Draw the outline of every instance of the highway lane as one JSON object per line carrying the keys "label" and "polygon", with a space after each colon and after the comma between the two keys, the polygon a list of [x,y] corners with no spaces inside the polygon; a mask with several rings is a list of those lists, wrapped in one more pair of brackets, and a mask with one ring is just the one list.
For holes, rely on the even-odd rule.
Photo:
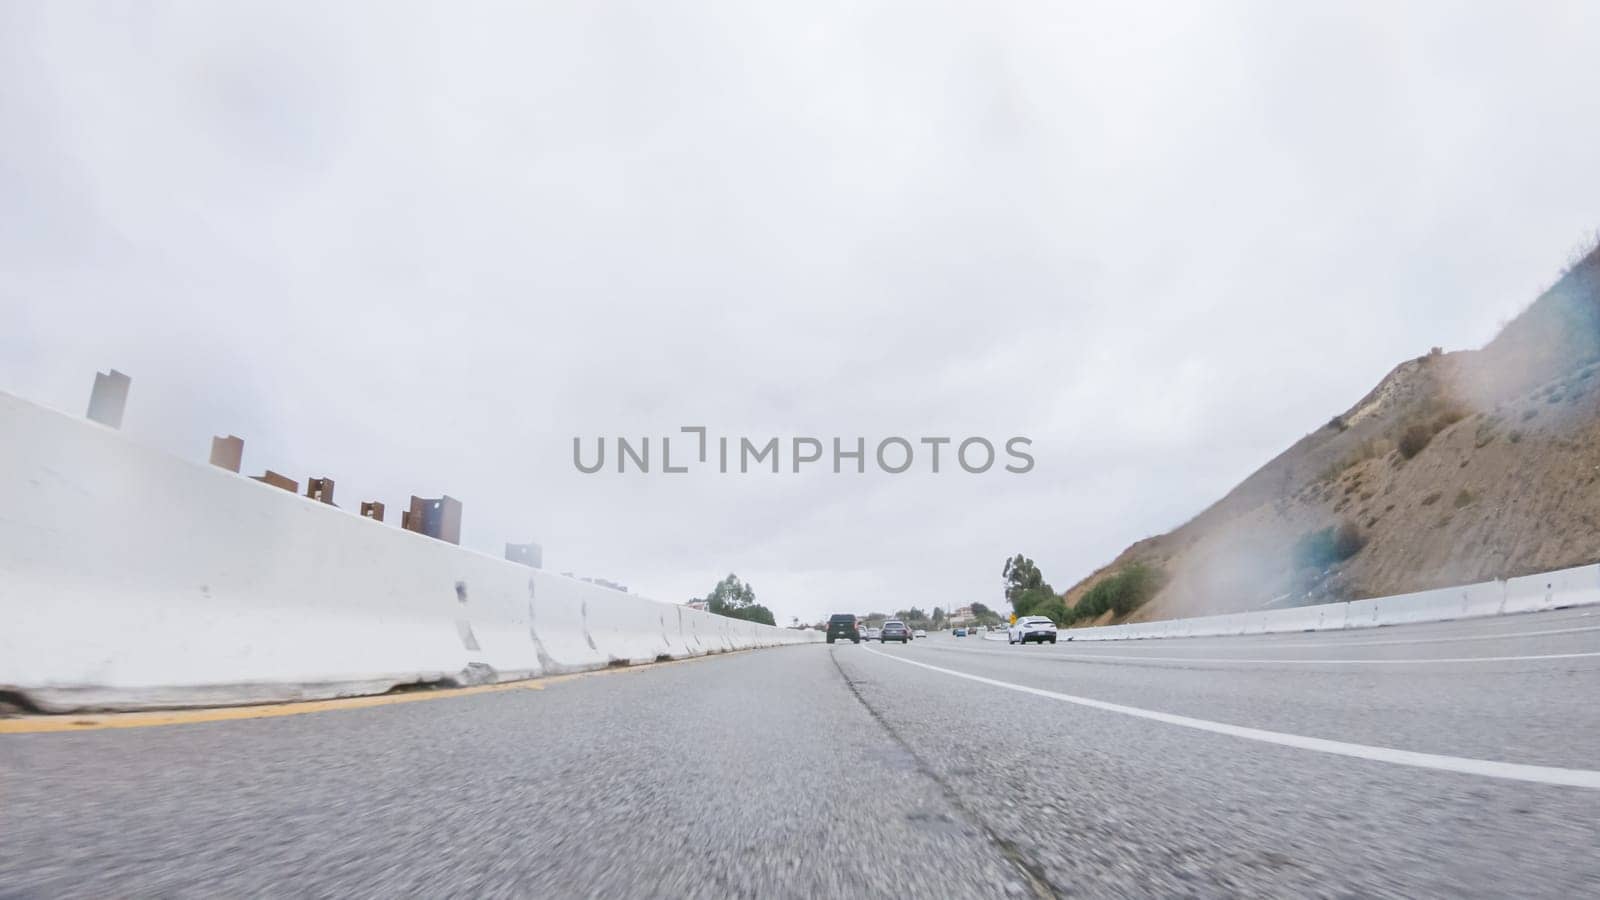
{"label": "highway lane", "polygon": [[[1413,665],[1232,662],[1273,657],[1363,660],[1549,655],[1600,651],[1596,618],[1566,611],[1501,619],[1318,634],[1017,647],[940,635],[905,646],[842,645],[787,648],[573,679],[546,687],[291,717],[79,733],[0,736],[0,896],[1121,896],[1592,896],[1600,893],[1600,790],[1441,771],[1264,742],[1062,701],[1055,694],[1220,724],[1388,750],[1586,771],[1600,769],[1600,661],[1593,657]],[[1205,657],[1203,663],[1111,657]]]}
{"label": "highway lane", "polygon": [[[970,766],[977,785],[1026,784],[1031,771],[1050,788],[1041,792],[976,790],[967,796],[973,812],[1011,841],[1057,889],[1139,896],[1185,894],[1456,896],[1593,896],[1600,891],[1600,792],[1409,767],[1268,744],[1076,706],[923,669],[910,661],[1001,682],[1218,722],[1390,749],[1579,768],[1600,784],[1600,722],[1596,721],[1600,666],[1594,658],[1413,667],[1233,664],[1223,656],[1260,658],[1269,647],[1299,645],[1298,658],[1390,659],[1400,646],[1429,652],[1435,638],[1473,636],[1471,656],[1600,650],[1600,632],[1566,630],[1595,620],[1570,611],[1534,616],[1337,633],[1026,647],[950,638],[839,656],[844,672],[867,683],[863,698],[908,711],[896,726],[909,745],[925,749],[930,767]],[[1212,655],[1217,661],[1199,664],[1093,659],[1137,646],[1148,655]],[[977,706],[986,706],[992,723],[981,736],[947,724]]]}
{"label": "highway lane", "polygon": [[280,718],[81,733],[0,735],[0,896],[379,897],[885,896],[898,894],[1029,892],[1024,872],[925,775],[849,690],[822,645],[729,655],[563,681],[545,688]]}
{"label": "highway lane", "polygon": [[[1002,641],[947,639],[926,645],[941,657],[937,664],[975,674],[1132,706],[1281,731],[1435,753],[1509,759],[1530,764],[1592,768],[1600,758],[1600,654],[1600,631],[1571,631],[1571,619],[1516,617],[1539,625],[1510,629],[1497,620],[1295,635],[1102,643],[1011,646]],[[1437,638],[1470,635],[1492,639],[1438,643]],[[1528,638],[1526,631],[1556,632]]]}

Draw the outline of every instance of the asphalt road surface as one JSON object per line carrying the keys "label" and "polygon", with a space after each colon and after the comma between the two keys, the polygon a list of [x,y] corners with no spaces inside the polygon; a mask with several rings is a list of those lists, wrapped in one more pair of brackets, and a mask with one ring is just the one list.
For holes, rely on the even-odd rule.
{"label": "asphalt road surface", "polygon": [[0,897],[440,897],[1199,896],[1600,897],[1600,614],[1569,610],[1489,620],[1332,633],[1019,647],[941,633],[909,645],[819,645],[762,651],[556,681],[544,686],[294,716],[53,734],[0,734]]}

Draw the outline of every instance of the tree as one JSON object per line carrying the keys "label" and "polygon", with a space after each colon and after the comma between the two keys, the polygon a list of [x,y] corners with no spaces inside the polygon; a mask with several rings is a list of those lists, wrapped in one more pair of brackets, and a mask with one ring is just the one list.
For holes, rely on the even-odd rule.
{"label": "tree", "polygon": [[1070,626],[1076,618],[1073,610],[1067,606],[1064,599],[1049,589],[1036,588],[1025,592],[1018,599],[1015,611],[1018,616],[1043,616],[1048,618],[1059,627]]}
{"label": "tree", "polygon": [[894,616],[909,626],[928,628],[930,620],[925,612],[919,608],[914,607],[907,610],[898,611]]}
{"label": "tree", "polygon": [[1015,607],[1016,597],[1025,591],[1041,588],[1050,589],[1037,565],[1030,559],[1020,553],[1006,560],[1003,569],[1002,576],[1006,581],[1005,596],[1007,601]]}
{"label": "tree", "polygon": [[1044,607],[1053,607],[1059,602],[1062,610],[1066,608],[1064,602],[1048,585],[1044,586],[1024,589],[1013,596],[1011,603],[1014,614],[1019,617],[1030,615],[1045,615],[1055,620],[1057,616]]}
{"label": "tree", "polygon": [[1043,579],[1042,572],[1032,560],[1019,553],[1005,562],[1002,575],[1006,582],[1005,595],[1014,615],[1045,615],[1055,620],[1059,614],[1070,618],[1070,612],[1050,585]]}
{"label": "tree", "polygon": [[933,608],[931,619],[933,628],[943,628],[946,620],[946,612],[940,607],[937,606]]}
{"label": "tree", "polygon": [[752,586],[741,581],[736,574],[731,574],[720,581],[706,597],[695,599],[704,601],[709,612],[718,615],[775,626],[775,618],[770,610],[756,603],[756,596]]}

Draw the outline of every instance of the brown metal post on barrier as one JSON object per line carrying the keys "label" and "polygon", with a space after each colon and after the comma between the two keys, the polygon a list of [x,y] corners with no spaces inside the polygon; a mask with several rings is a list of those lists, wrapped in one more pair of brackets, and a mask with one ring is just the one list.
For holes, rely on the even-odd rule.
{"label": "brown metal post on barrier", "polygon": [[542,547],[536,543],[519,544],[507,543],[505,547],[505,558],[510,561],[525,565],[534,568],[542,568]]}
{"label": "brown metal post on barrier", "polygon": [[298,483],[287,477],[268,469],[260,476],[249,476],[253,479],[294,493],[298,493]]}
{"label": "brown metal post on barrier", "polygon": [[326,477],[313,477],[308,480],[306,497],[330,505],[336,505],[333,500],[334,488],[334,480]]}
{"label": "brown metal post on barrier", "polygon": [[454,544],[459,544],[462,504],[457,500],[446,495],[439,498],[420,498],[412,495],[409,510],[402,513],[402,528]]}
{"label": "brown metal post on barrier", "polygon": [[385,506],[382,502],[374,501],[362,501],[360,509],[360,515],[365,518],[373,519],[380,522],[384,521],[385,517]]}
{"label": "brown metal post on barrier", "polygon": [[131,383],[130,377],[112,368],[108,374],[97,372],[86,416],[91,420],[113,428],[120,428]]}
{"label": "brown metal post on barrier", "polygon": [[214,436],[211,443],[210,464],[236,473],[240,472],[242,462],[243,440],[236,436],[230,435],[225,438]]}

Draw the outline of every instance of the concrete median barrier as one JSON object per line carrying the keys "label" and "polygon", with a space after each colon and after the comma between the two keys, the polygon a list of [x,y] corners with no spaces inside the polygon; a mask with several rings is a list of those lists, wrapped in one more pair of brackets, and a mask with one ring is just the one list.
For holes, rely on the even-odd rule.
{"label": "concrete median barrier", "polygon": [[1333,627],[1343,627],[1343,615],[1345,611],[1345,603],[1335,603],[1265,611],[1257,614],[1263,633],[1290,633],[1321,630],[1329,627],[1335,615],[1339,624]]}
{"label": "concrete median barrier", "polygon": [[1499,615],[1504,611],[1505,595],[1505,581],[1492,581],[1469,585],[1464,588],[1464,605],[1463,618],[1472,618]]}
{"label": "concrete median barrier", "polygon": [[1590,565],[1509,579],[1505,584],[1505,599],[1503,611],[1507,613],[1536,611],[1600,603],[1600,566]]}
{"label": "concrete median barrier", "polygon": [[[727,620],[536,570],[373,521],[215,467],[181,460],[136,444],[116,431],[0,394],[0,554],[0,688],[46,710],[113,709],[321,698],[376,692],[411,683],[462,684],[491,682],[704,652],[700,638],[717,632],[725,649],[817,641],[822,635],[742,622],[735,641]],[[683,613],[694,613],[677,644],[669,636]]]}
{"label": "concrete median barrier", "polygon": [[1600,604],[1600,565],[1590,565],[1517,578],[1376,598],[1260,611],[1065,630],[1062,635],[1076,641],[1125,640],[1167,637],[1215,637],[1305,631],[1322,631],[1423,623]]}
{"label": "concrete median barrier", "polygon": [[1345,628],[1366,628],[1377,627],[1382,624],[1380,620],[1380,598],[1370,598],[1362,600],[1351,601],[1346,604],[1346,613]]}
{"label": "concrete median barrier", "polygon": [[1376,623],[1380,625],[1393,625],[1445,621],[1460,618],[1465,614],[1467,608],[1465,587],[1458,587],[1418,592],[1374,599]]}

